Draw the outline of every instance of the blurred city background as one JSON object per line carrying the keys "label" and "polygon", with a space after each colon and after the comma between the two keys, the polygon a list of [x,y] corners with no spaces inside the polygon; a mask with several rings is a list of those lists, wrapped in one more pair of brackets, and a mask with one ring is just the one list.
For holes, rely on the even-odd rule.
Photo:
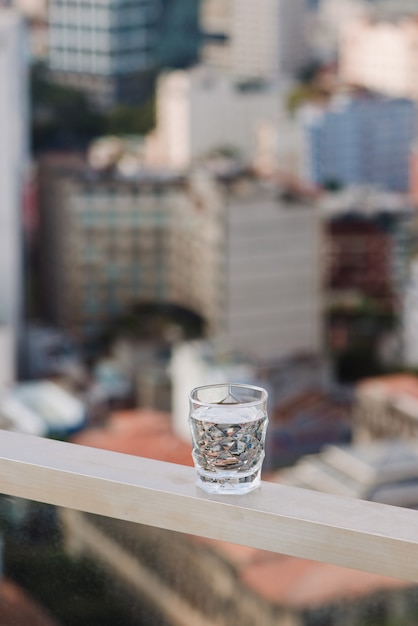
{"label": "blurred city background", "polygon": [[[403,507],[418,509],[418,0],[0,0],[0,428],[191,466],[187,392],[198,385],[229,381],[260,385],[268,389],[270,419],[263,479]],[[132,626],[413,626],[418,624],[418,589],[406,582],[104,519],[3,497],[0,501],[0,623],[5,626],[113,625]]]}

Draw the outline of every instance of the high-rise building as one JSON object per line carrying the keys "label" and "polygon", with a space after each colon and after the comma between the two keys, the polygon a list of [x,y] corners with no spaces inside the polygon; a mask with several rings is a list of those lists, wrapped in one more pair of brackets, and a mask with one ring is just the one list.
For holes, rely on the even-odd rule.
{"label": "high-rise building", "polygon": [[346,23],[342,30],[339,47],[340,77],[344,82],[376,90],[391,96],[418,99],[418,87],[416,79],[418,68],[418,58],[416,54],[418,43],[418,23],[415,16],[392,19],[359,19]]}
{"label": "high-rise building", "polygon": [[160,8],[160,0],[139,0],[133,4],[130,0],[104,0],[100,2],[89,0],[81,4],[76,4],[70,0],[52,0],[49,4],[49,54],[48,63],[55,80],[84,90],[98,106],[106,107],[121,103],[135,104],[140,102],[147,90],[146,73],[155,68],[155,49]]}
{"label": "high-rise building", "polygon": [[225,69],[239,79],[260,79],[267,80],[276,79],[284,74],[293,74],[302,68],[308,57],[306,22],[308,8],[305,0],[262,0],[255,3],[251,0],[203,0],[201,14],[201,28],[206,37],[202,51],[202,63]]}
{"label": "high-rise building", "polygon": [[28,79],[27,74],[26,33],[23,21],[13,10],[0,9],[0,135],[1,139],[0,152],[0,244],[2,252],[2,259],[0,273],[0,312],[1,342],[0,383],[9,382],[16,374],[18,346],[22,320],[22,296],[23,204],[25,185],[28,181],[29,160],[28,143]]}
{"label": "high-rise building", "polygon": [[88,176],[92,172],[85,168],[77,168],[70,173],[46,162],[41,164],[40,183],[40,207],[41,257],[43,284],[44,306],[49,320],[78,340],[94,338],[113,320],[117,318],[133,304],[143,301],[169,301],[169,278],[169,227],[167,222],[176,211],[176,204],[185,200],[185,193],[181,191],[181,180],[172,181],[168,186],[157,179],[138,182],[120,179],[110,176]]}
{"label": "high-rise building", "polygon": [[230,345],[264,358],[280,357],[299,352],[319,353],[322,347],[321,230],[319,215],[310,202],[302,199],[287,200],[274,185],[270,188],[257,181],[250,182],[244,179],[237,181],[235,192],[226,196],[225,259],[222,271],[223,296],[222,329]]}
{"label": "high-rise building", "polygon": [[[409,259],[414,248],[414,212],[404,194],[382,193],[374,189],[348,188],[339,192],[330,192],[320,199],[319,205],[326,221],[324,229],[324,287],[327,309],[326,333],[329,349],[335,356],[336,370],[342,379],[346,367],[343,355],[363,354],[352,368],[356,376],[360,375],[362,364],[372,357],[382,366],[390,368],[398,367],[402,359],[401,352],[402,330],[399,322],[407,279]],[[368,375],[371,369],[364,368],[364,375]]]}
{"label": "high-rise building", "polygon": [[403,194],[379,193],[374,190],[349,188],[340,192],[331,192],[320,199],[319,205],[326,219],[324,231],[324,242],[327,253],[326,269],[324,273],[324,284],[329,294],[354,294],[374,301],[389,310],[398,309],[405,286],[408,263],[413,241],[412,209]]}
{"label": "high-rise building", "polygon": [[304,153],[303,177],[311,183],[322,186],[330,184],[340,186],[368,184],[378,186],[385,190],[406,192],[409,187],[410,152],[414,135],[416,111],[415,104],[411,100],[391,98],[367,92],[357,92],[336,95],[324,103],[307,105],[301,109],[300,120],[303,131]]}
{"label": "high-rise building", "polygon": [[58,174],[49,168],[43,179],[41,225],[46,303],[50,321],[80,338],[93,337],[133,304],[145,301],[170,302],[200,315],[206,322],[208,337],[223,337],[231,347],[261,358],[279,357],[298,352],[318,353],[321,349],[320,230],[317,211],[308,203],[283,200],[276,185],[269,186],[245,173],[235,173],[218,181],[206,174],[164,180],[161,176],[127,180],[110,176],[94,177],[88,171]]}

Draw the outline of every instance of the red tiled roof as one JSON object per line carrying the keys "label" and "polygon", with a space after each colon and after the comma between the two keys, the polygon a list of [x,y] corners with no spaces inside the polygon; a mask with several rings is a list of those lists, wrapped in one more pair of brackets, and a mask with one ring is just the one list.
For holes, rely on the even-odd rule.
{"label": "red tiled roof", "polygon": [[409,585],[405,581],[328,564],[289,557],[281,557],[247,565],[239,571],[239,577],[243,582],[260,596],[274,604],[301,608],[325,605],[342,600],[347,600],[357,597],[365,596],[379,590],[400,588]]}
{"label": "red tiled roof", "polygon": [[192,466],[191,446],[177,438],[172,431],[170,414],[147,409],[120,411],[113,414],[106,426],[88,429],[79,433],[73,437],[72,441],[77,444],[109,450],[142,457],[155,459],[178,464]]}
{"label": "red tiled roof", "polygon": [[[192,539],[209,546],[234,567],[241,582],[259,596],[267,601],[278,605],[301,608],[320,605],[356,596],[364,596],[380,589],[395,588],[412,584],[382,576],[296,558],[238,545],[196,537]],[[170,415],[152,410],[143,409],[139,410],[119,412],[114,414],[105,428],[95,428],[84,431],[73,438],[74,443],[186,465],[192,465],[191,448],[189,444],[178,439],[172,431]]]}
{"label": "red tiled roof", "polygon": [[356,386],[360,390],[366,390],[375,387],[381,388],[389,394],[397,395],[398,394],[405,394],[417,399],[418,399],[418,376],[411,374],[395,374],[391,375],[369,378],[362,381]]}
{"label": "red tiled roof", "polygon": [[303,412],[314,414],[318,419],[347,420],[349,416],[349,408],[346,403],[337,400],[330,395],[325,393],[319,389],[310,389],[300,393],[275,407],[271,419],[272,422],[278,424],[292,421],[295,417]]}

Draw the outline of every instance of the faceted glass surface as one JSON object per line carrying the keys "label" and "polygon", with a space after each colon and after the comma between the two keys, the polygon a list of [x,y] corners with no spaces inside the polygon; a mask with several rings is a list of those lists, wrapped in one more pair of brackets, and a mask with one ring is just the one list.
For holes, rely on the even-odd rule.
{"label": "faceted glass surface", "polygon": [[190,408],[189,421],[192,437],[194,462],[197,472],[197,484],[203,489],[211,493],[232,493],[241,494],[252,490],[260,485],[261,468],[264,457],[265,438],[268,421],[266,404],[268,395],[264,389],[245,385],[227,384],[203,387],[193,390],[190,395]]}

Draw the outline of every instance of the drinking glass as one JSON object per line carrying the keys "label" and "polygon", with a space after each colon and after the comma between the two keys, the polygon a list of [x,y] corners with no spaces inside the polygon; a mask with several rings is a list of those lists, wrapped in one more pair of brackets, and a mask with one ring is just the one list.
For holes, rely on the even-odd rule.
{"label": "drinking glass", "polygon": [[267,406],[268,393],[265,389],[250,385],[230,383],[198,387],[192,390],[189,395],[190,410],[189,419],[193,448],[192,456],[197,473],[197,485],[209,493],[243,494],[257,488],[261,481],[261,468],[265,453],[265,440],[268,421]]}

